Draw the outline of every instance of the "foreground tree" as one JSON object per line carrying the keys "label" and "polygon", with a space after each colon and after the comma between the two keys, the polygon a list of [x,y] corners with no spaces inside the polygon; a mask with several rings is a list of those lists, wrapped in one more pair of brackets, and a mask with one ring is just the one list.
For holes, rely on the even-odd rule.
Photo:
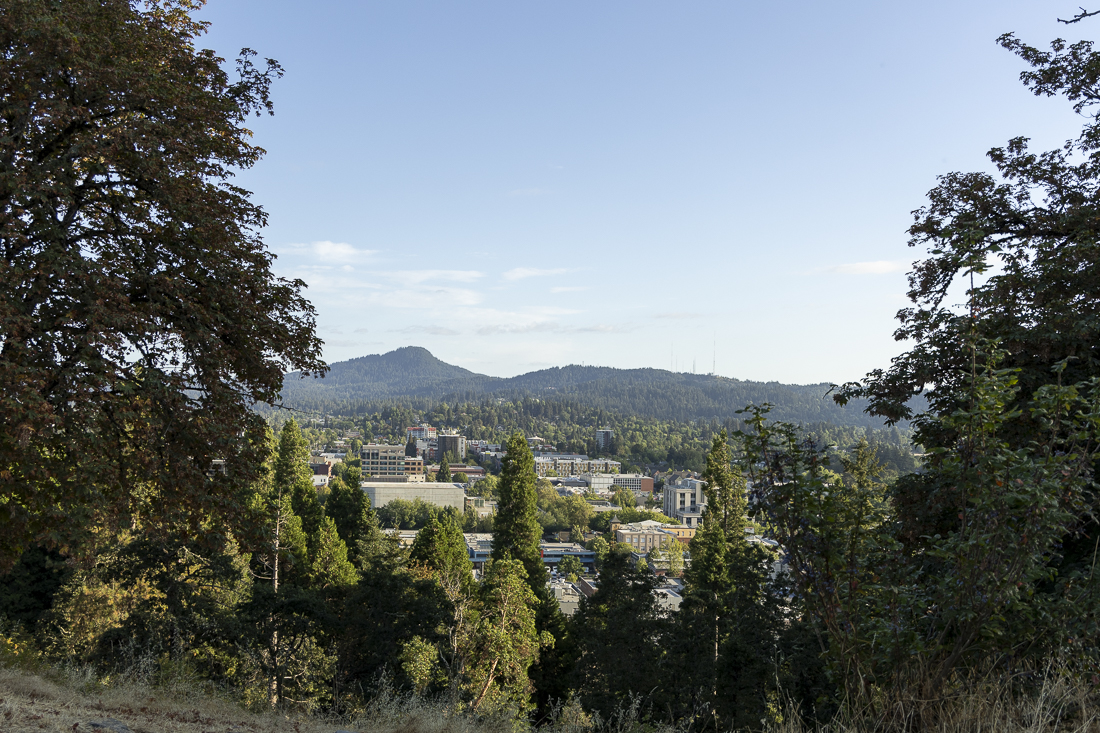
{"label": "foreground tree", "polygon": [[96,534],[107,536],[139,514],[147,526],[187,524],[197,535],[205,515],[239,516],[264,459],[263,422],[250,408],[255,402],[275,402],[286,371],[323,372],[312,307],[301,295],[303,283],[274,277],[269,254],[258,235],[267,215],[229,180],[232,169],[251,167],[264,152],[249,141],[246,116],[270,109],[269,84],[281,71],[273,61],[260,71],[244,51],[232,80],[215,54],[194,47],[205,26],[188,15],[201,4],[194,0],[169,0],[141,5],[124,0],[9,0],[0,14],[0,372],[0,567],[11,564],[32,541],[76,552]]}
{"label": "foreground tree", "polygon": [[[896,339],[915,344],[887,369],[871,372],[863,382],[843,386],[837,400],[866,396],[870,401],[870,412],[893,421],[913,418],[917,442],[931,451],[930,460],[939,461],[935,448],[952,451],[962,438],[942,417],[974,407],[971,384],[990,347],[1001,351],[999,368],[1014,370],[1017,388],[998,436],[1014,448],[1025,449],[1040,428],[1032,409],[1036,395],[1047,385],[1082,383],[1100,375],[1100,244],[1095,229],[1100,203],[1100,125],[1096,113],[1100,98],[1100,55],[1089,40],[1071,44],[1057,38],[1045,52],[1006,33],[998,42],[1032,67],[1021,74],[1021,81],[1038,96],[1061,96],[1087,121],[1079,136],[1058,149],[1039,153],[1030,150],[1027,138],[1018,137],[988,153],[997,173],[951,173],[941,176],[926,205],[914,213],[910,245],[930,252],[909,274],[911,306],[899,312]],[[949,531],[957,515],[951,490],[916,478],[901,483],[896,493],[907,548],[922,552],[930,537]],[[1100,527],[1095,517],[1100,506],[1095,498],[1083,507],[1075,527],[1063,538],[1064,551],[1053,559],[1061,573],[1089,570]],[[953,283],[969,283],[967,308],[959,309],[946,299]],[[916,414],[911,398],[923,392],[930,408],[925,415]]]}

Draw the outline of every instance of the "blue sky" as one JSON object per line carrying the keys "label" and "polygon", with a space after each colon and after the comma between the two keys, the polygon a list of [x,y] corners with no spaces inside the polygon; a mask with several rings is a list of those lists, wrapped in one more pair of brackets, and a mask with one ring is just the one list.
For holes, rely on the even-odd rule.
{"label": "blue sky", "polygon": [[275,116],[248,123],[268,156],[238,179],[271,214],[264,240],[277,255],[276,272],[306,280],[329,362],[419,344],[448,362],[500,377],[569,363],[709,371],[736,378],[800,383],[855,380],[904,350],[892,337],[895,312],[905,305],[905,270],[921,254],[907,247],[905,230],[939,173],[990,168],[984,152],[1020,134],[1046,149],[1073,135],[1081,123],[1062,100],[1034,97],[1017,82],[1022,63],[994,42],[1005,31],[1042,46],[1056,36],[1075,38],[1096,26],[1056,24],[1077,10],[1074,1],[786,2],[395,2],[212,0],[200,15],[213,23],[202,44],[231,59],[244,45],[281,62],[287,75],[274,86]]}

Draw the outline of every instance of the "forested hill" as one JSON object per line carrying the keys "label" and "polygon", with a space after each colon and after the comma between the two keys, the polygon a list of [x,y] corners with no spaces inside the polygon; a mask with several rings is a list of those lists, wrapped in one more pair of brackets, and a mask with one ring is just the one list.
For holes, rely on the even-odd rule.
{"label": "forested hill", "polygon": [[323,379],[299,379],[297,374],[287,375],[283,392],[284,404],[300,409],[331,414],[352,415],[362,413],[381,401],[417,398],[449,402],[479,400],[491,395],[512,400],[524,397],[568,399],[594,408],[667,420],[725,420],[736,417],[736,411],[749,404],[773,403],[772,418],[802,423],[819,422],[881,428],[882,421],[866,415],[858,401],[840,409],[827,395],[829,384],[795,385],[746,381],[715,376],[678,373],[655,369],[621,369],[570,365],[532,372],[507,379],[481,375],[441,361],[421,347],[405,347],[385,354],[367,356],[331,365],[331,372]]}

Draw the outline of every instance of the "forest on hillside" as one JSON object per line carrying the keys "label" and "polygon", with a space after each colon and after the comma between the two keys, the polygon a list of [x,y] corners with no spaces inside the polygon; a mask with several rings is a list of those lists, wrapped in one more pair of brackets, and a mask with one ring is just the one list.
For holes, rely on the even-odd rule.
{"label": "forest on hillside", "polygon": [[[336,363],[323,378],[303,379],[297,374],[287,374],[281,394],[281,405],[315,415],[353,416],[372,412],[389,405],[409,405],[422,411],[437,402],[449,404],[478,403],[493,399],[516,403],[526,400],[583,404],[606,412],[680,422],[737,420],[737,411],[750,404],[770,404],[775,419],[805,423],[823,422],[881,429],[885,421],[865,413],[866,402],[856,397],[849,406],[839,407],[831,397],[831,384],[798,385],[745,381],[713,375],[700,375],[659,370],[571,366],[541,370],[506,379],[478,375],[440,361],[423,349],[407,347],[385,354]],[[913,404],[919,410],[924,398],[916,395]]]}
{"label": "forest on hillside", "polygon": [[[406,440],[405,428],[426,422],[438,428],[453,430],[468,437],[502,445],[514,431],[543,438],[562,452],[574,452],[620,460],[625,472],[683,469],[703,471],[706,452],[714,436],[724,430],[730,434],[747,427],[743,418],[685,422],[619,413],[563,398],[541,399],[526,396],[512,400],[497,397],[473,402],[448,402],[433,400],[392,400],[363,407],[363,412],[352,415],[328,415],[302,424],[313,445],[332,444],[344,431],[357,430],[369,439],[376,437],[401,444]],[[873,445],[892,476],[917,470],[919,448],[912,444],[910,430],[895,426],[878,428],[817,422],[802,426],[807,435],[846,451],[863,439]],[[596,428],[611,428],[615,433],[609,450],[598,450],[595,440]],[[275,429],[294,411],[268,412]]]}

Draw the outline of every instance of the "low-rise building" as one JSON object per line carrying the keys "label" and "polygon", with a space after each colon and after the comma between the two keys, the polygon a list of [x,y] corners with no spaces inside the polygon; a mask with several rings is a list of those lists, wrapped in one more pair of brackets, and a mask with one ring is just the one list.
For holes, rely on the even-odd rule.
{"label": "low-rise building", "polygon": [[472,509],[479,518],[495,514],[497,506],[496,501],[477,496],[465,496],[465,509]]}
{"label": "low-rise building", "polygon": [[361,483],[361,488],[369,497],[372,508],[381,507],[396,499],[411,501],[418,499],[440,507],[453,507],[461,513],[464,509],[465,494],[461,484],[417,481],[374,481],[368,480]]}
{"label": "low-rise building", "polygon": [[642,492],[648,494],[653,493],[654,483],[652,478],[641,474],[614,474],[611,476],[613,485],[629,489],[635,492]]}
{"label": "low-rise building", "polygon": [[475,570],[482,571],[485,565],[491,557],[493,535],[490,533],[465,533],[464,536],[471,562]]}
{"label": "low-rise building", "polygon": [[551,593],[558,602],[560,608],[564,615],[571,616],[575,614],[579,606],[580,600],[582,596],[575,585],[564,579],[559,578],[551,579],[550,586]]}
{"label": "low-rise building", "polygon": [[552,452],[534,452],[535,471],[538,476],[543,477],[551,474],[559,476],[572,476],[585,474],[618,473],[621,468],[621,462],[605,459],[594,459],[582,454],[567,454]]}
{"label": "low-rise building", "polygon": [[586,549],[581,545],[571,542],[554,542],[540,541],[540,551],[544,564],[554,569],[566,557],[575,557],[589,572],[594,572],[596,551]]}

